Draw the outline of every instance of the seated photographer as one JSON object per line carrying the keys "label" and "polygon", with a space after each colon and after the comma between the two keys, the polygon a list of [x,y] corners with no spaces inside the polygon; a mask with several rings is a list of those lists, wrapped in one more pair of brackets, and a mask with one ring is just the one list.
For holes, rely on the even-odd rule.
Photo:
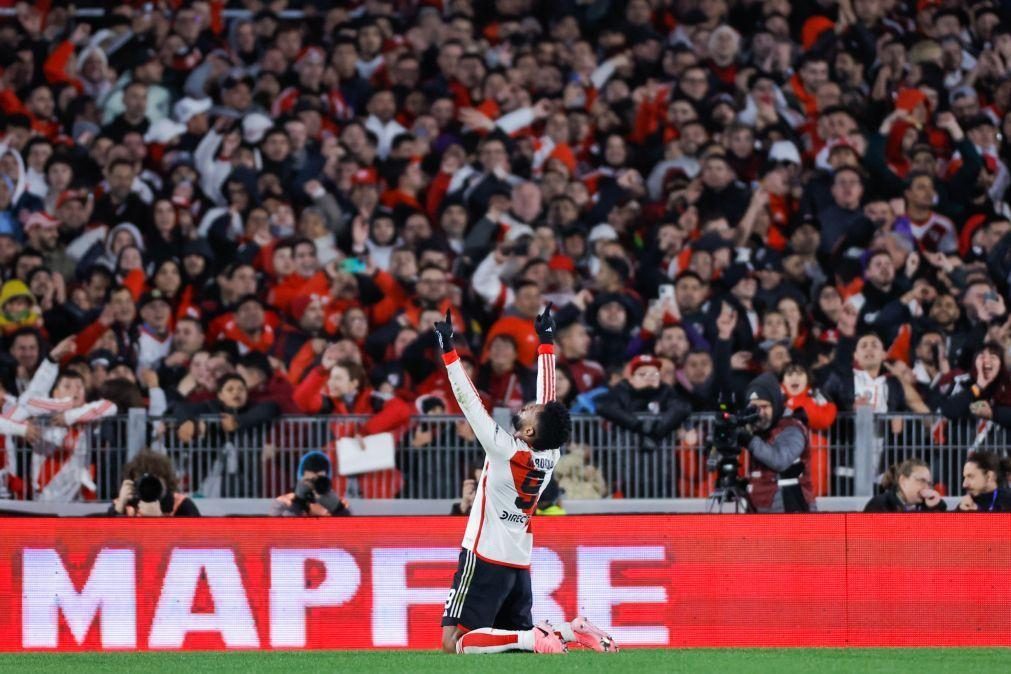
{"label": "seated photographer", "polygon": [[1011,458],[999,456],[992,452],[978,451],[970,454],[963,468],[963,489],[967,492],[958,505],[959,511],[998,512],[1011,512],[1011,491],[1006,484],[1011,473]]}
{"label": "seated photographer", "polygon": [[271,504],[270,516],[345,516],[351,514],[347,502],[340,498],[332,488],[331,477],[331,463],[326,454],[318,451],[311,451],[301,458],[298,469],[298,480],[294,492],[280,496]]}
{"label": "seated photographer", "polygon": [[947,506],[939,493],[933,487],[932,473],[928,464],[920,459],[908,459],[900,464],[894,465],[888,469],[882,479],[881,486],[884,491],[871,499],[864,508],[864,512],[873,513],[918,512],[941,512],[946,510]]}
{"label": "seated photographer", "polygon": [[[597,401],[597,410],[600,415],[620,427],[638,434],[641,438],[640,450],[652,451],[691,415],[691,407],[678,396],[673,387],[662,383],[660,377],[661,360],[656,356],[640,355],[631,360],[626,379],[619,382]],[[637,415],[653,415],[643,419]]]}
{"label": "seated photographer", "polygon": [[172,516],[177,517],[196,517],[201,515],[193,501],[186,495],[177,491],[178,487],[174,469],[171,461],[168,456],[145,448],[124,466],[124,479],[117,497],[110,506],[108,514],[113,516],[150,517]]}
{"label": "seated photographer", "polygon": [[808,469],[810,462],[810,451],[805,414],[802,409],[791,411],[785,408],[785,401],[779,381],[773,374],[767,373],[754,379],[746,390],[746,404],[757,409],[758,421],[738,430],[738,442],[750,452],[752,458],[748,493],[757,512],[806,512],[812,509],[814,498],[811,478]]}

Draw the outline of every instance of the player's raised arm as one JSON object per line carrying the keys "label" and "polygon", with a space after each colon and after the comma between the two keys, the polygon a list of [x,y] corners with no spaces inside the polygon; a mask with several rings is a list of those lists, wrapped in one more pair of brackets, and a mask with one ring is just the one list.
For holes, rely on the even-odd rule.
{"label": "player's raised arm", "polygon": [[508,458],[513,455],[514,438],[497,424],[486,410],[476,389],[465,371],[453,344],[453,330],[451,314],[447,310],[446,321],[436,321],[434,328],[437,334],[453,393],[464,415],[482,446],[490,454],[496,454]]}
{"label": "player's raised arm", "polygon": [[538,348],[537,371],[537,403],[542,404],[555,400],[555,360],[553,339],[555,331],[555,322],[551,314],[551,303],[549,302],[543,313],[537,316],[535,320],[535,328],[541,343]]}

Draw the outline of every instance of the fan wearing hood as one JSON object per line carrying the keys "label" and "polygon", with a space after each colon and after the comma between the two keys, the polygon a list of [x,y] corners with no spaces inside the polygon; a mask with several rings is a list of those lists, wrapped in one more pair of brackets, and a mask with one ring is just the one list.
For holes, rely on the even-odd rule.
{"label": "fan wearing hood", "polygon": [[145,240],[138,226],[130,222],[122,222],[110,228],[104,226],[94,228],[77,237],[66,250],[72,258],[78,258],[77,271],[80,276],[93,266],[100,265],[111,271],[116,273],[122,250],[128,247],[135,247],[143,254],[145,250]]}
{"label": "fan wearing hood", "polygon": [[236,167],[221,184],[223,194],[222,205],[207,211],[201,220],[198,229],[198,235],[207,237],[215,257],[219,261],[226,264],[234,259],[238,243],[245,233],[244,221],[250,210],[259,204],[260,198],[255,170],[245,166]]}
{"label": "fan wearing hood", "polygon": [[0,290],[0,330],[5,335],[9,335],[21,328],[42,328],[42,321],[39,308],[34,297],[24,282],[16,279],[5,282]]}
{"label": "fan wearing hood", "polygon": [[779,381],[769,372],[753,380],[746,390],[746,405],[756,408],[760,416],[758,421],[739,431],[738,440],[751,454],[751,476],[748,491],[754,506],[758,512],[806,512],[812,509],[814,496],[809,467],[811,463],[809,435],[803,410],[788,411]]}

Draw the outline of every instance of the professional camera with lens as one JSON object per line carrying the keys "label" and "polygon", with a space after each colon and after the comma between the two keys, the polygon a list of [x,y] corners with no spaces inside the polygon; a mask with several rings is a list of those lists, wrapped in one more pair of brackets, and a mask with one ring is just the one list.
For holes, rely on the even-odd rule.
{"label": "professional camera with lens", "polygon": [[317,495],[325,495],[330,493],[332,489],[332,484],[330,478],[325,475],[321,475],[311,480],[304,480],[297,485],[295,492],[295,503],[298,508],[306,512],[309,510],[309,505],[317,501]]}
{"label": "professional camera with lens", "polygon": [[333,491],[331,479],[325,475],[320,475],[310,480],[306,479],[300,481],[296,487],[292,504],[294,511],[300,514],[314,514],[310,506],[315,503],[322,507],[329,515],[348,515],[347,504]]}
{"label": "professional camera with lens", "polygon": [[148,503],[158,502],[163,498],[165,491],[162,481],[157,476],[146,473],[140,477],[136,484],[133,500],[132,498],[129,504],[135,507],[141,502]]}
{"label": "professional camera with lens", "polygon": [[716,488],[709,498],[717,503],[734,502],[748,510],[747,481],[739,476],[741,447],[738,437],[740,430],[758,421],[760,417],[758,409],[750,405],[737,413],[730,412],[727,405],[721,403],[713,428],[711,449],[707,465],[710,471],[717,473]]}

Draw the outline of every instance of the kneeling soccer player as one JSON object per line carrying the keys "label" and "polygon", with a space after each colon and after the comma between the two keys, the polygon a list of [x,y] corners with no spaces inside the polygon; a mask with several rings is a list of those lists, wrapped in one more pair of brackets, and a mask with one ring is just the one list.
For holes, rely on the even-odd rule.
{"label": "kneeling soccer player", "polygon": [[533,541],[530,525],[540,494],[549,482],[563,445],[570,437],[570,421],[567,409],[553,398],[555,369],[553,346],[554,321],[549,307],[534,321],[541,343],[538,350],[537,403],[527,405],[513,419],[513,434],[498,426],[486,411],[453,346],[453,329],[450,315],[435,325],[454,395],[487,455],[463,541],[459,564],[444,608],[442,650],[459,653],[495,653],[515,650],[542,653],[565,653],[570,642],[603,652],[616,652],[618,648],[611,637],[582,617],[555,627],[544,621],[534,627],[532,620],[532,594],[529,568]]}

